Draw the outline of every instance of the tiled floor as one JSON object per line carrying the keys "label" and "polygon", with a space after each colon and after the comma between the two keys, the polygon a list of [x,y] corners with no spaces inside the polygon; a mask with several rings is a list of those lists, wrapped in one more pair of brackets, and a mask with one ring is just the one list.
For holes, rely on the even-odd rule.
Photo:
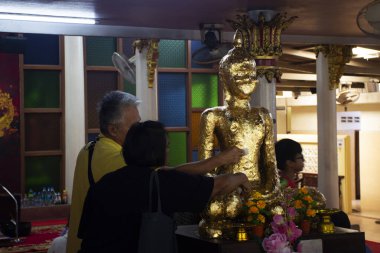
{"label": "tiled floor", "polygon": [[380,243],[380,212],[365,212],[360,210],[360,201],[354,201],[353,203],[353,207],[356,211],[350,214],[349,217],[351,224],[358,224],[360,228],[360,232],[361,231],[365,232],[365,239],[371,241],[377,242]]}

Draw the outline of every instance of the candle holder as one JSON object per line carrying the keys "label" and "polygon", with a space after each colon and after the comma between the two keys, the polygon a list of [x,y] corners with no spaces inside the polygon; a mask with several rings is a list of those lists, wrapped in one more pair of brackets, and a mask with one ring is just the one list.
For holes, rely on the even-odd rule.
{"label": "candle holder", "polygon": [[239,227],[236,235],[236,240],[239,241],[247,241],[248,239],[248,235],[246,229],[243,227]]}
{"label": "candle holder", "polygon": [[321,216],[321,222],[319,225],[319,231],[322,233],[326,234],[330,234],[334,233],[335,224],[331,221],[331,215],[335,213],[339,212],[339,209],[331,208],[333,209],[321,209],[316,212]]}

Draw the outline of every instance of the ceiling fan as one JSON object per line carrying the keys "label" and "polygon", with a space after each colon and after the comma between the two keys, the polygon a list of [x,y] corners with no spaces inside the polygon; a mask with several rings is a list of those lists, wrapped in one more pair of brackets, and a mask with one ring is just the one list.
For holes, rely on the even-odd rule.
{"label": "ceiling fan", "polygon": [[192,57],[193,62],[200,64],[210,64],[218,62],[222,59],[223,56],[227,54],[232,47],[232,43],[222,42],[221,34],[221,30],[224,25],[216,24],[201,24],[201,41],[204,46],[193,52]]}
{"label": "ceiling fan", "polygon": [[125,80],[131,84],[136,85],[136,71],[135,60],[134,56],[128,59],[127,58],[126,56],[121,53],[115,52],[114,52],[112,56],[112,61],[115,67]]}
{"label": "ceiling fan", "polygon": [[357,24],[360,30],[364,33],[370,36],[380,38],[380,14],[379,16],[380,10],[380,0],[376,0],[372,2],[363,7],[358,13],[356,19]]}

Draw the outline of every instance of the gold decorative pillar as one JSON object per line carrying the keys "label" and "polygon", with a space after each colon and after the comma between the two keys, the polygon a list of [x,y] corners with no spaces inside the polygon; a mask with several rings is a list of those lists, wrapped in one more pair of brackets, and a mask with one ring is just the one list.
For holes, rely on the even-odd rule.
{"label": "gold decorative pillar", "polygon": [[157,65],[159,55],[158,50],[158,46],[159,40],[157,39],[145,40],[147,39],[140,39],[142,40],[137,40],[134,42],[134,46],[135,50],[138,49],[140,53],[141,53],[144,48],[147,48],[147,52],[146,56],[147,62],[147,69],[148,87],[153,89],[153,85],[155,80],[155,73]]}
{"label": "gold decorative pillar", "polygon": [[155,80],[158,57],[158,44],[159,40],[148,40],[142,39],[134,42],[135,53],[136,75],[136,95],[139,99],[143,101],[139,106],[139,110],[142,121],[149,120],[158,120],[157,87],[158,86],[153,84],[157,81]]}
{"label": "gold decorative pillar", "polygon": [[0,88],[0,108],[2,112],[2,114],[0,118],[0,138],[6,135],[7,130],[11,129],[11,124],[13,120],[15,112],[14,107],[12,102],[12,98],[9,93],[5,92],[3,92]]}
{"label": "gold decorative pillar", "polygon": [[342,45],[321,45],[315,48],[317,58],[319,53],[323,53],[324,56],[327,57],[328,61],[329,82],[329,86],[330,90],[336,90],[339,86],[341,76],[342,77],[345,64],[351,60],[352,56],[352,46]]}

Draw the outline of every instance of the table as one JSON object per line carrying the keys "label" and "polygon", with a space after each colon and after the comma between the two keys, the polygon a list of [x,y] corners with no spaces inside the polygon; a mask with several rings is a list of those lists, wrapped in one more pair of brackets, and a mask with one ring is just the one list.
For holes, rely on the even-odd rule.
{"label": "table", "polygon": [[364,232],[360,232],[356,230],[348,229],[339,227],[335,227],[335,231],[334,234],[325,234],[317,233],[301,236],[302,240],[317,239],[322,239],[323,247],[323,253],[334,253],[338,252],[351,253],[366,253],[365,246],[365,236]]}
{"label": "table", "polygon": [[[183,226],[178,226],[176,233],[177,236],[179,253],[195,253],[193,252],[202,253],[262,253],[261,249],[260,242],[255,240],[250,240],[242,242],[228,240],[214,239],[204,239],[199,237],[198,229],[198,225],[187,225]],[[364,232],[359,232],[354,230],[337,227],[336,226],[334,234],[322,234],[318,233],[306,235],[301,237],[301,240],[322,239],[323,253],[334,253],[338,252],[351,253],[365,253],[365,243]]]}
{"label": "table", "polygon": [[29,221],[50,220],[68,219],[70,212],[70,205],[66,204],[65,204],[60,205],[41,206],[37,207],[24,207],[20,209],[20,220],[23,221]]}

